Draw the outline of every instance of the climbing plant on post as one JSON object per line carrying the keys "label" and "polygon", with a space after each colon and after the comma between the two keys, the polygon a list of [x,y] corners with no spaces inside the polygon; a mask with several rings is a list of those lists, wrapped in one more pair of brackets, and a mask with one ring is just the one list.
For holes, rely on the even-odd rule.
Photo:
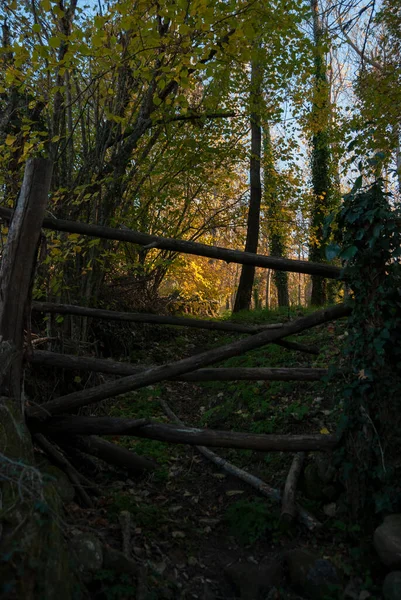
{"label": "climbing plant on post", "polygon": [[400,209],[391,206],[391,195],[384,192],[381,179],[367,189],[362,189],[362,178],[359,177],[352,191],[346,196],[337,220],[342,249],[339,256],[345,262],[344,277],[351,289],[352,314],[350,318],[344,361],[349,370],[349,376],[343,392],[344,402],[344,479],[353,518],[361,521],[374,512],[396,508],[390,504],[400,502],[393,484],[396,479],[397,458],[400,452],[401,349],[399,343],[401,331],[401,273],[400,264],[401,250]]}

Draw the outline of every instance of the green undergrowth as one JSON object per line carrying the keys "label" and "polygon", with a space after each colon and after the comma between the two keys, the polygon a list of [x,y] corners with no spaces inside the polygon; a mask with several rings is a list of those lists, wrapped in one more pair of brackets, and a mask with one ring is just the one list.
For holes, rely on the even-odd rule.
{"label": "green undergrowth", "polygon": [[280,534],[280,514],[276,504],[275,506],[265,498],[255,497],[248,499],[242,499],[233,503],[227,508],[224,519],[228,527],[231,534],[242,544],[252,544],[264,537],[269,536],[274,538],[278,534]]}
{"label": "green undergrowth", "polygon": [[[294,429],[305,424],[309,431],[308,415],[316,398],[329,398],[336,388],[331,383],[328,389],[327,379],[317,382],[251,381],[215,382],[207,382],[200,384],[205,391],[212,399],[208,408],[203,413],[201,422],[203,426],[246,430],[255,433],[294,433]],[[307,354],[288,350],[278,345],[272,344],[229,359],[218,365],[222,367],[241,368],[270,367],[274,368],[293,367],[328,367],[335,362],[344,331],[344,325],[339,322],[328,327],[322,326],[288,339],[310,346],[317,346],[320,351],[319,355]],[[256,314],[243,312],[235,316],[243,322],[266,323],[279,322],[285,311],[280,310],[272,314],[265,311],[257,311]],[[226,335],[223,340],[212,342],[216,346],[236,340],[234,336]],[[292,316],[297,318],[302,311],[298,309]]]}
{"label": "green undergrowth", "polygon": [[[336,415],[322,423],[310,421],[310,414],[318,408],[331,408],[335,402],[336,386],[331,380],[329,387],[326,381],[313,382],[245,381],[218,382],[198,383],[204,394],[200,413],[197,406],[193,407],[195,415],[200,414],[198,422],[193,420],[191,424],[210,428],[271,434],[316,433],[323,429],[332,432]],[[275,367],[326,367],[336,362],[344,334],[344,323],[340,321],[329,325],[319,326],[290,338],[294,341],[319,348],[319,356],[288,350],[278,345],[272,344],[229,359],[215,366],[236,368]],[[150,418],[160,422],[168,422],[157,400],[166,394],[166,384],[161,383],[121,396],[110,410],[110,416],[134,418]],[[171,336],[164,335],[156,344],[157,354],[162,357],[174,355],[176,360],[182,356],[182,351],[198,340],[205,346],[211,348],[227,344],[238,339],[238,334],[223,334],[170,327]],[[165,444],[161,442],[124,436],[119,440],[123,446],[157,461],[160,466],[157,477],[165,479],[171,459],[186,451],[182,446]],[[251,324],[267,324],[287,321],[313,312],[314,308],[297,308],[289,309],[246,311],[231,316],[230,320]],[[286,467],[287,456],[264,453],[263,460],[267,468],[273,469],[279,461]],[[224,453],[228,457],[235,457],[240,464],[246,465],[253,453],[249,451],[228,451]]]}
{"label": "green undergrowth", "polygon": [[[163,392],[163,385],[159,386],[151,386],[120,396],[117,402],[112,405],[109,412],[110,416],[137,419],[147,418],[152,419],[158,422],[169,422],[161,408],[158,400]],[[118,443],[124,447],[140,455],[153,459],[159,466],[154,475],[157,480],[163,481],[168,478],[168,468],[173,458],[179,456],[183,451],[183,446],[164,443],[159,441],[142,438],[137,438],[130,436],[119,436]]]}
{"label": "green undergrowth", "polygon": [[318,310],[317,308],[312,306],[304,307],[295,306],[293,307],[284,307],[271,310],[266,308],[249,311],[245,310],[235,313],[225,313],[222,320],[229,320],[233,322],[247,324],[256,324],[286,322],[310,314]]}
{"label": "green undergrowth", "polygon": [[[219,429],[257,433],[283,434],[333,432],[336,426],[337,415],[333,408],[337,400],[335,384],[325,382],[234,381],[198,383],[188,390],[187,384],[164,382],[119,397],[110,409],[110,415],[129,418],[149,418],[159,422],[168,422],[159,402],[159,398],[167,398],[179,416],[190,425]],[[229,359],[215,366],[236,368],[249,367],[325,367],[336,362],[344,334],[344,322],[321,326],[292,337],[294,341],[319,348],[319,355],[300,353],[272,344]],[[228,530],[234,531],[239,542],[248,544],[270,536],[279,535],[276,512],[265,499],[245,499],[230,504],[224,519]],[[289,453],[266,453],[247,450],[217,449],[218,453],[238,466],[246,469],[273,485],[281,486],[293,458]],[[160,362],[173,355],[173,361],[198,351],[199,344],[204,349],[221,346],[238,339],[238,333],[232,335],[190,330],[183,332],[181,328],[171,328],[171,337],[166,335],[156,342],[157,353],[161,358]],[[187,446],[125,436],[118,439],[119,443],[130,450],[153,459],[159,464],[159,468],[151,477],[157,484],[169,486],[171,482],[171,467],[189,452]],[[137,501],[128,494],[119,491],[112,506],[112,513],[117,516],[121,510],[127,510],[136,515],[136,522],[142,527],[151,531],[162,528],[168,518],[159,506],[153,514],[153,507]],[[313,311],[297,309],[292,311],[255,311],[236,315],[235,319],[244,323],[274,323],[296,318]],[[187,402],[176,405],[182,390],[182,394],[189,394]],[[196,387],[200,391],[190,395]]]}

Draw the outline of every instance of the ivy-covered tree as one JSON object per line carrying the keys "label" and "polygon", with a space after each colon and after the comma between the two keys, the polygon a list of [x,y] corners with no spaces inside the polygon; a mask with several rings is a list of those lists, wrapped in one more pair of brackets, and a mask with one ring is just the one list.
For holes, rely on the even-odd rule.
{"label": "ivy-covered tree", "polygon": [[343,477],[353,518],[371,524],[373,513],[399,510],[401,502],[398,483],[398,458],[400,450],[400,392],[401,386],[399,337],[401,333],[401,306],[400,287],[401,281],[400,258],[401,253],[400,210],[392,205],[392,197],[384,192],[384,183],[381,179],[370,187],[362,188],[362,175],[357,180],[351,192],[345,198],[337,219],[336,231],[341,250],[339,256],[345,263],[343,275],[351,290],[352,315],[349,319],[348,336],[345,350],[344,371],[346,382],[342,392],[344,399],[344,413],[341,428],[345,445],[342,454]]}
{"label": "ivy-covered tree", "polygon": [[[323,235],[324,220],[330,212],[332,207],[332,197],[333,193],[330,174],[329,112],[330,103],[325,51],[325,34],[319,10],[318,0],[311,0],[311,5],[313,24],[314,56],[314,75],[313,106],[311,118],[312,139],[311,160],[312,183],[313,189],[313,204],[311,214],[311,223],[309,260],[316,262],[324,262],[326,257]],[[312,276],[311,305],[322,306],[327,300],[327,280],[318,276]]]}

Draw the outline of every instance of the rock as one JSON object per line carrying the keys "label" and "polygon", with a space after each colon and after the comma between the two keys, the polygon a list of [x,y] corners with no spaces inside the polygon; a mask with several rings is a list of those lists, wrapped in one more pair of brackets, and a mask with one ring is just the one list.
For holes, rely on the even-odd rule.
{"label": "rock", "polygon": [[293,586],[303,594],[306,594],[308,598],[319,600],[337,597],[340,584],[340,580],[335,567],[329,560],[319,558],[308,551],[301,549],[296,549],[286,553],[286,558],[290,580]]}
{"label": "rock", "polygon": [[323,506],[323,510],[324,514],[330,517],[334,517],[336,513],[337,509],[337,506],[335,502],[333,502]]}
{"label": "rock", "polygon": [[374,546],[381,560],[387,567],[396,568],[401,568],[401,514],[394,514],[385,517],[384,522],[374,531]]}
{"label": "rock", "polygon": [[79,571],[84,577],[84,581],[90,581],[94,573],[95,573],[101,569],[103,564],[103,555],[102,546],[99,540],[93,535],[85,533],[81,533],[73,538],[71,542],[72,551]]}
{"label": "rock", "polygon": [[382,591],[383,596],[384,600],[400,600],[401,596],[401,571],[393,571],[387,575],[384,581]]}
{"label": "rock", "polygon": [[279,586],[283,577],[283,571],[281,561],[274,561],[267,565],[258,565],[238,563],[228,566],[224,570],[228,578],[229,578],[240,595],[241,600],[257,600],[262,593],[267,593],[275,586]]}

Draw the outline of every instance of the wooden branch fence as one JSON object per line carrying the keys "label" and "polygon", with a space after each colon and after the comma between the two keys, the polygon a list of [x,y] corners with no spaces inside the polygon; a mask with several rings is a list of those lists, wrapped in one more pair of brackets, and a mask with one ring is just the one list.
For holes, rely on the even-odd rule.
{"label": "wooden branch fence", "polygon": [[[272,369],[268,368],[248,369],[205,368],[223,360],[272,343],[294,350],[318,353],[318,349],[284,339],[289,336],[350,314],[350,308],[342,304],[321,310],[287,323],[265,326],[251,326],[234,323],[111,311],[72,305],[35,302],[26,310],[15,302],[19,289],[13,284],[23,276],[25,282],[32,281],[33,263],[31,258],[23,264],[24,256],[31,257],[35,250],[41,227],[100,238],[142,245],[146,248],[163,249],[237,263],[279,270],[338,278],[341,270],[334,266],[253,254],[193,242],[160,237],[124,229],[118,229],[43,217],[43,193],[40,193],[42,210],[21,214],[20,200],[15,211],[0,206],[0,218],[13,221],[2,262],[3,280],[0,285],[4,300],[0,304],[0,333],[12,342],[12,352],[22,357],[22,328],[23,312],[29,318],[29,309],[38,313],[53,313],[85,316],[90,318],[197,328],[236,333],[247,336],[228,344],[161,366],[140,366],[89,357],[80,357],[36,350],[26,353],[25,359],[34,365],[101,372],[119,376],[114,380],[51,400],[43,404],[24,407],[28,427],[41,441],[42,447],[46,445],[44,436],[67,448],[72,445],[88,454],[93,454],[113,463],[140,470],[153,468],[155,464],[96,436],[103,435],[130,435],[172,443],[269,451],[301,452],[318,450],[330,452],[340,441],[333,435],[259,435],[246,433],[210,430],[137,420],[95,417],[69,416],[65,413],[165,380],[191,381],[234,380],[279,380],[316,381],[327,375],[327,369]],[[9,393],[18,398],[15,386],[20,385],[21,359],[13,360],[13,374]],[[36,182],[41,177],[40,164],[29,162],[27,168]],[[19,329],[15,333],[11,331],[14,321]],[[47,179],[44,185],[48,186],[48,167],[46,166]],[[286,496],[286,503],[293,494],[289,492]],[[19,245],[19,256],[15,249],[15,244]],[[285,510],[292,514],[291,506]],[[10,286],[6,294],[5,286]]]}
{"label": "wooden branch fence", "polygon": [[[141,245],[148,249],[153,248],[223,260],[228,263],[246,264],[264,268],[321,276],[335,279],[339,278],[341,270],[335,266],[319,263],[260,255],[203,244],[196,242],[161,237],[131,230],[127,228],[119,229],[46,217],[43,221],[42,226],[47,229],[118,241],[127,242]],[[7,221],[11,219],[13,212],[9,209],[0,206],[0,217]]]}

